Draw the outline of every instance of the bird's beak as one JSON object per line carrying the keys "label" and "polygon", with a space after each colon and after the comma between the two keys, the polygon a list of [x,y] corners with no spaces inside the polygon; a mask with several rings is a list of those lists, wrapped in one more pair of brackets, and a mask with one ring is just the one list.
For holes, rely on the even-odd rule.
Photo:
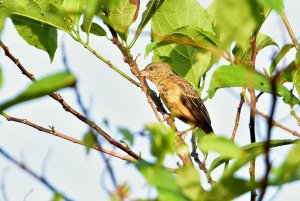
{"label": "bird's beak", "polygon": [[144,77],[146,77],[148,74],[148,72],[144,70],[141,71],[141,76]]}

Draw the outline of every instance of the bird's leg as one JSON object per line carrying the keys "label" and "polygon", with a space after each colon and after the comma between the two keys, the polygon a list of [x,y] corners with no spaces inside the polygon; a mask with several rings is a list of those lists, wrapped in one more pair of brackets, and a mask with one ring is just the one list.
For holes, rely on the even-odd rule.
{"label": "bird's leg", "polygon": [[164,121],[168,121],[167,122],[170,126],[172,128],[176,131],[177,131],[175,124],[175,122],[174,118],[171,114],[165,113],[164,112],[163,117]]}

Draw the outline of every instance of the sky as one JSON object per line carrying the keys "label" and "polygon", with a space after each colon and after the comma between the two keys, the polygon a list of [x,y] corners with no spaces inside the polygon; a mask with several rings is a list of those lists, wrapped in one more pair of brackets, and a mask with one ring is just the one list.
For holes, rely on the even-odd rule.
{"label": "sky", "polygon": [[[112,186],[104,169],[102,160],[96,151],[92,151],[87,155],[84,147],[69,142],[35,130],[30,127],[7,121],[0,117],[0,147],[6,150],[17,159],[25,163],[37,173],[45,176],[51,183],[70,197],[80,201],[107,200],[102,184],[103,182],[110,190]],[[113,71],[70,37],[60,32],[58,41],[65,43],[69,63],[73,72],[77,77],[80,91],[85,104],[89,107],[91,117],[111,135],[119,139],[118,128],[124,127],[130,129],[137,136],[147,122],[156,121],[155,117],[143,92]],[[80,139],[87,130],[86,126],[71,115],[65,112],[60,105],[47,96],[21,105],[8,110],[8,114],[21,118],[25,118],[45,127],[52,126],[56,129],[73,137]],[[1,39],[26,68],[38,78],[63,70],[61,46],[58,48],[53,62],[51,64],[47,54],[30,46],[18,35],[11,22],[8,19]],[[4,184],[9,200],[23,200],[26,196],[26,201],[51,200],[52,193],[37,181],[2,157],[0,157],[0,181]],[[210,114],[215,132],[220,135],[230,136],[234,123],[235,114],[239,101],[239,90],[232,89],[230,90],[219,90],[213,99],[206,101],[205,104]],[[14,96],[30,83],[26,77],[21,74],[13,63],[0,51],[0,61],[4,76],[4,86],[0,90],[1,101]],[[129,182],[133,190],[132,197],[136,198],[144,195],[148,195],[149,191],[143,178],[133,167],[118,159],[112,158],[111,161],[115,170],[119,184]],[[130,74],[129,68],[123,61],[121,53],[108,41],[104,38],[98,38],[91,36],[91,46],[122,70]],[[291,41],[278,15],[273,11],[261,31],[271,37],[281,45]],[[143,34],[132,49],[132,55],[142,54],[137,58],[137,62],[141,68],[151,62],[151,56],[144,57],[145,46],[150,42],[150,27],[148,26]],[[300,5],[298,1],[285,1],[285,12],[297,37],[300,33],[298,9]],[[249,108],[244,107],[236,140],[239,145],[249,144],[248,129],[248,116]],[[299,200],[300,196],[297,192],[300,186],[299,181],[284,187],[273,200]],[[137,137],[137,142],[133,148],[135,152],[142,152],[144,157],[151,160],[148,140]],[[271,58],[276,49],[268,48],[258,56],[257,67],[268,66]],[[63,90],[59,91],[66,101],[79,110],[73,90]],[[279,165],[288,149],[276,149],[272,154],[272,162]],[[289,108],[281,103],[274,118],[281,119],[289,114]],[[272,137],[278,139],[293,139],[293,136],[276,128]],[[261,111],[268,112],[269,96],[263,96],[258,103],[258,107]],[[281,123],[296,130],[300,130],[293,119],[285,119]],[[259,125],[258,140],[261,140],[264,133],[264,120],[258,116]],[[167,164],[174,168],[178,159],[174,157],[168,157]],[[262,172],[262,163],[258,161],[257,166],[258,172]],[[249,195],[244,195],[236,200],[249,200]],[[277,189],[272,189],[268,194],[268,198],[272,197]],[[199,1],[205,8],[210,1]],[[140,11],[144,10],[146,2],[142,1]],[[213,176],[217,178],[221,171],[217,171]],[[247,167],[240,174],[247,174]],[[105,119],[109,121],[109,127],[104,123]],[[291,52],[289,58],[293,57],[296,52]],[[135,23],[131,30],[139,24]],[[181,123],[177,122],[180,126],[185,127]],[[210,72],[207,77],[211,76]]]}

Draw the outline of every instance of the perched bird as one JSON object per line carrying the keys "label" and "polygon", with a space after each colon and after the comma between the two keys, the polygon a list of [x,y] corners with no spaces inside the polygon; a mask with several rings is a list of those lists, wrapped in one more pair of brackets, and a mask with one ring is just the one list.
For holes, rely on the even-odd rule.
{"label": "perched bird", "polygon": [[206,108],[200,98],[194,87],[190,83],[184,79],[178,76],[173,72],[171,67],[168,63],[162,62],[154,62],[147,65],[145,69],[140,73],[155,84],[159,92],[161,98],[171,113],[172,116],[177,118],[181,120],[186,123],[190,124],[193,128],[197,127],[202,129],[205,133],[209,134],[213,131],[210,118]]}

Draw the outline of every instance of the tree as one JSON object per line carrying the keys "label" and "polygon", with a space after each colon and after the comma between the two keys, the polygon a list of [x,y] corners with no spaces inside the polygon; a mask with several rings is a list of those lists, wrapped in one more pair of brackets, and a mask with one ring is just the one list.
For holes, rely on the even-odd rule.
{"label": "tree", "polygon": [[[56,49],[61,51],[64,68],[58,73],[49,73],[45,76],[37,76],[17,55],[22,53],[11,51],[3,40],[0,44],[6,56],[23,75],[33,82],[30,85],[16,95],[11,98],[1,98],[0,110],[3,117],[7,120],[4,125],[16,122],[27,128],[35,129],[52,135],[56,143],[66,140],[69,147],[71,142],[85,146],[88,155],[99,152],[109,176],[112,188],[104,179],[104,187],[112,200],[123,200],[143,198],[150,200],[231,200],[250,192],[250,200],[263,200],[268,189],[272,186],[281,187],[291,182],[299,180],[299,134],[295,120],[299,126],[300,119],[298,115],[300,87],[298,42],[285,14],[282,1],[252,0],[215,0],[205,9],[200,2],[192,0],[177,1],[173,0],[150,0],[144,9],[140,11],[140,1],[124,0],[103,1],[91,0],[82,1],[68,0],[35,1],[29,0],[10,1],[0,0],[1,31],[6,19],[10,19],[18,33],[28,44],[46,52],[53,63],[57,57]],[[150,39],[147,33],[147,26],[151,21],[151,41],[146,47],[145,54],[153,54],[152,61],[162,61],[170,63],[174,71],[192,84],[207,104],[215,99],[217,93],[229,93],[232,88],[235,93],[240,94],[240,100],[236,102],[237,111],[234,119],[225,118],[226,124],[234,123],[233,132],[226,132],[216,125],[215,135],[204,135],[200,129],[195,129],[186,136],[179,135],[177,130],[181,130],[182,125],[172,128],[168,125],[170,118],[161,118],[168,113],[162,104],[158,95],[155,91],[139,73],[144,66],[138,65],[138,52],[145,52],[134,48],[142,37]],[[87,107],[86,90],[80,90],[81,85],[77,78],[84,76],[75,74],[88,68],[80,69],[75,68],[63,42],[57,42],[58,35],[63,33],[75,44],[83,47],[109,69],[110,74],[118,74],[117,80],[125,80],[129,88],[141,88],[133,93],[143,93],[145,98],[139,101],[148,102],[157,123],[146,123],[139,136],[127,125],[116,128],[109,127],[113,118],[101,122],[96,118],[93,107]],[[71,134],[76,129],[63,128],[64,132],[60,131],[55,124],[48,127],[40,123],[10,113],[24,107],[24,102],[35,105],[42,103],[44,99],[36,99],[44,96],[61,105],[64,110],[60,110],[59,115],[68,115],[68,120],[82,123],[86,126],[79,131],[84,133],[81,138]],[[40,175],[30,168],[30,164],[17,160],[6,148],[1,148],[0,153],[5,159],[22,168],[46,187],[53,193],[53,200],[77,200],[75,191],[66,193],[51,182],[51,177],[45,177],[45,172]],[[118,181],[122,170],[111,161],[127,160],[144,178],[154,191],[148,198],[146,194],[132,197],[132,192],[138,191],[141,187]],[[268,22],[271,13],[280,16],[290,37],[290,42],[282,44],[261,31]],[[123,103],[123,98],[129,94],[121,93],[122,89],[113,90],[114,83],[104,82],[101,87],[107,89],[106,93],[101,92],[102,96],[119,93],[118,99],[111,99],[109,104],[99,103],[103,107],[110,107],[105,111],[118,114],[117,103],[124,107],[139,104],[137,99]],[[242,117],[249,117],[249,140],[245,146],[235,138]],[[280,108],[289,108],[289,125],[276,120],[276,111]],[[288,145],[290,150],[277,165],[272,157],[276,150],[281,150]],[[258,64],[257,58],[262,57],[265,50],[274,51],[272,58],[263,65]],[[151,158],[139,143],[141,138],[150,145]],[[264,113],[258,105],[263,98],[265,107],[271,108]],[[281,139],[272,136],[274,132],[286,132]],[[60,117],[48,115],[45,119],[52,122]],[[5,72],[0,77],[0,87],[7,78]],[[2,192],[4,201],[9,199],[4,186]],[[174,155],[172,169],[169,161],[169,155]],[[123,60],[127,67],[123,68],[124,63],[116,65],[116,60]],[[241,110],[245,104],[249,107],[249,112]],[[249,166],[249,176],[242,169]],[[56,92],[65,88],[72,88],[62,91],[63,96]],[[29,57],[34,63],[36,54]],[[73,89],[75,96],[67,96]],[[79,56],[79,59],[89,61],[86,57]],[[293,59],[289,59],[288,54],[293,54]],[[87,78],[96,83],[96,78]],[[219,171],[221,166],[225,167],[224,171]],[[99,80],[106,77],[99,75]],[[77,151],[84,151],[76,146]],[[219,104],[224,104],[221,98]],[[243,177],[238,176],[242,171]]]}

